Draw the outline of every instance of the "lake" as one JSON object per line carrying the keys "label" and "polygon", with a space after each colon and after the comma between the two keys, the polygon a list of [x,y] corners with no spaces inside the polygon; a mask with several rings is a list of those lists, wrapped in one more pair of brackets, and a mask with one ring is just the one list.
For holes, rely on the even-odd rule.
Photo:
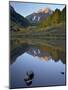
{"label": "lake", "polygon": [[[41,49],[40,48],[30,47],[27,51],[21,54],[21,55],[17,57],[15,61],[11,64],[10,65],[10,88],[19,88],[32,87],[36,87],[41,86],[39,87],[44,86],[54,86],[61,85],[65,85],[66,81],[65,78],[66,70],[65,72],[66,65],[61,58],[57,60],[56,61],[54,57],[53,59],[53,56],[49,53],[48,52]],[[27,82],[23,79],[27,76],[27,72],[33,72],[34,75],[33,80],[32,78],[29,84],[27,84]]]}

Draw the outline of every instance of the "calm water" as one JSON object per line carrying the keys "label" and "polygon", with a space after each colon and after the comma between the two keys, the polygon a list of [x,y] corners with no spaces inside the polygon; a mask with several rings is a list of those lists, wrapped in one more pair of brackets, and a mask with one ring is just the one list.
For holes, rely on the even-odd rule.
{"label": "calm water", "polygon": [[[23,87],[21,88],[26,87],[30,87],[34,86],[32,87],[39,86],[46,86],[61,85],[65,85],[65,64],[63,64],[61,60],[58,60],[56,63],[52,58],[47,52],[40,51],[39,49],[31,48],[31,49],[18,57],[14,63],[10,65],[10,88],[18,88]],[[24,82],[25,75],[26,77],[26,72],[28,72],[31,71],[34,73],[34,79],[33,77],[32,81],[30,85],[27,85],[25,81]]]}

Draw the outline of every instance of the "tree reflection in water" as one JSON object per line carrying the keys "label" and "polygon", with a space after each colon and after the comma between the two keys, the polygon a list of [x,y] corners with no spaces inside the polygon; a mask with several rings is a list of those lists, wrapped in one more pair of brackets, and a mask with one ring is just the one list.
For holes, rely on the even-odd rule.
{"label": "tree reflection in water", "polygon": [[16,58],[22,54],[26,52],[29,54],[30,54],[35,57],[36,56],[40,57],[42,61],[43,60],[47,60],[46,61],[52,58],[52,60],[54,60],[56,62],[60,60],[61,60],[63,64],[66,64],[66,58],[65,54],[66,56],[65,49],[65,47],[63,51],[63,49],[51,46],[43,45],[30,45],[26,43],[23,44],[13,49],[10,53],[10,63],[11,65],[14,61],[15,63]]}

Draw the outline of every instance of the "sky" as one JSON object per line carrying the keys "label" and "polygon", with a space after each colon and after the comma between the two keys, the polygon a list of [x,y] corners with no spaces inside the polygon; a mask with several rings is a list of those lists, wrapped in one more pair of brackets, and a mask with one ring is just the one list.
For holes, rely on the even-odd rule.
{"label": "sky", "polygon": [[52,4],[38,3],[32,3],[18,2],[10,1],[10,5],[13,6],[13,7],[15,10],[17,12],[21,15],[25,17],[34,12],[37,12],[39,9],[44,8],[49,8],[54,11],[56,8],[57,8],[61,10],[66,6],[62,4]]}

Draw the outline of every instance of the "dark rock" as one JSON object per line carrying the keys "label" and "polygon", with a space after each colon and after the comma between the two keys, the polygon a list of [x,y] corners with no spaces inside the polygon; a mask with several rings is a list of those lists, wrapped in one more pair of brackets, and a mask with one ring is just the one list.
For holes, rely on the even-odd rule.
{"label": "dark rock", "polygon": [[26,85],[29,86],[32,84],[32,80],[28,80],[27,82],[26,80]]}
{"label": "dark rock", "polygon": [[62,72],[60,73],[64,75],[64,72]]}
{"label": "dark rock", "polygon": [[27,81],[31,79],[27,76],[25,76],[24,81]]}
{"label": "dark rock", "polygon": [[27,72],[27,76],[31,79],[35,78],[34,77],[34,73],[32,71],[28,71],[30,72]]}
{"label": "dark rock", "polygon": [[27,86],[28,84],[28,86],[32,84],[32,80],[34,77],[34,73],[32,71],[28,71],[26,74],[25,78],[24,79],[24,80],[26,84]]}
{"label": "dark rock", "polygon": [[24,79],[25,82],[27,86],[31,85],[32,83],[32,78],[31,80],[29,76],[26,76]]}

